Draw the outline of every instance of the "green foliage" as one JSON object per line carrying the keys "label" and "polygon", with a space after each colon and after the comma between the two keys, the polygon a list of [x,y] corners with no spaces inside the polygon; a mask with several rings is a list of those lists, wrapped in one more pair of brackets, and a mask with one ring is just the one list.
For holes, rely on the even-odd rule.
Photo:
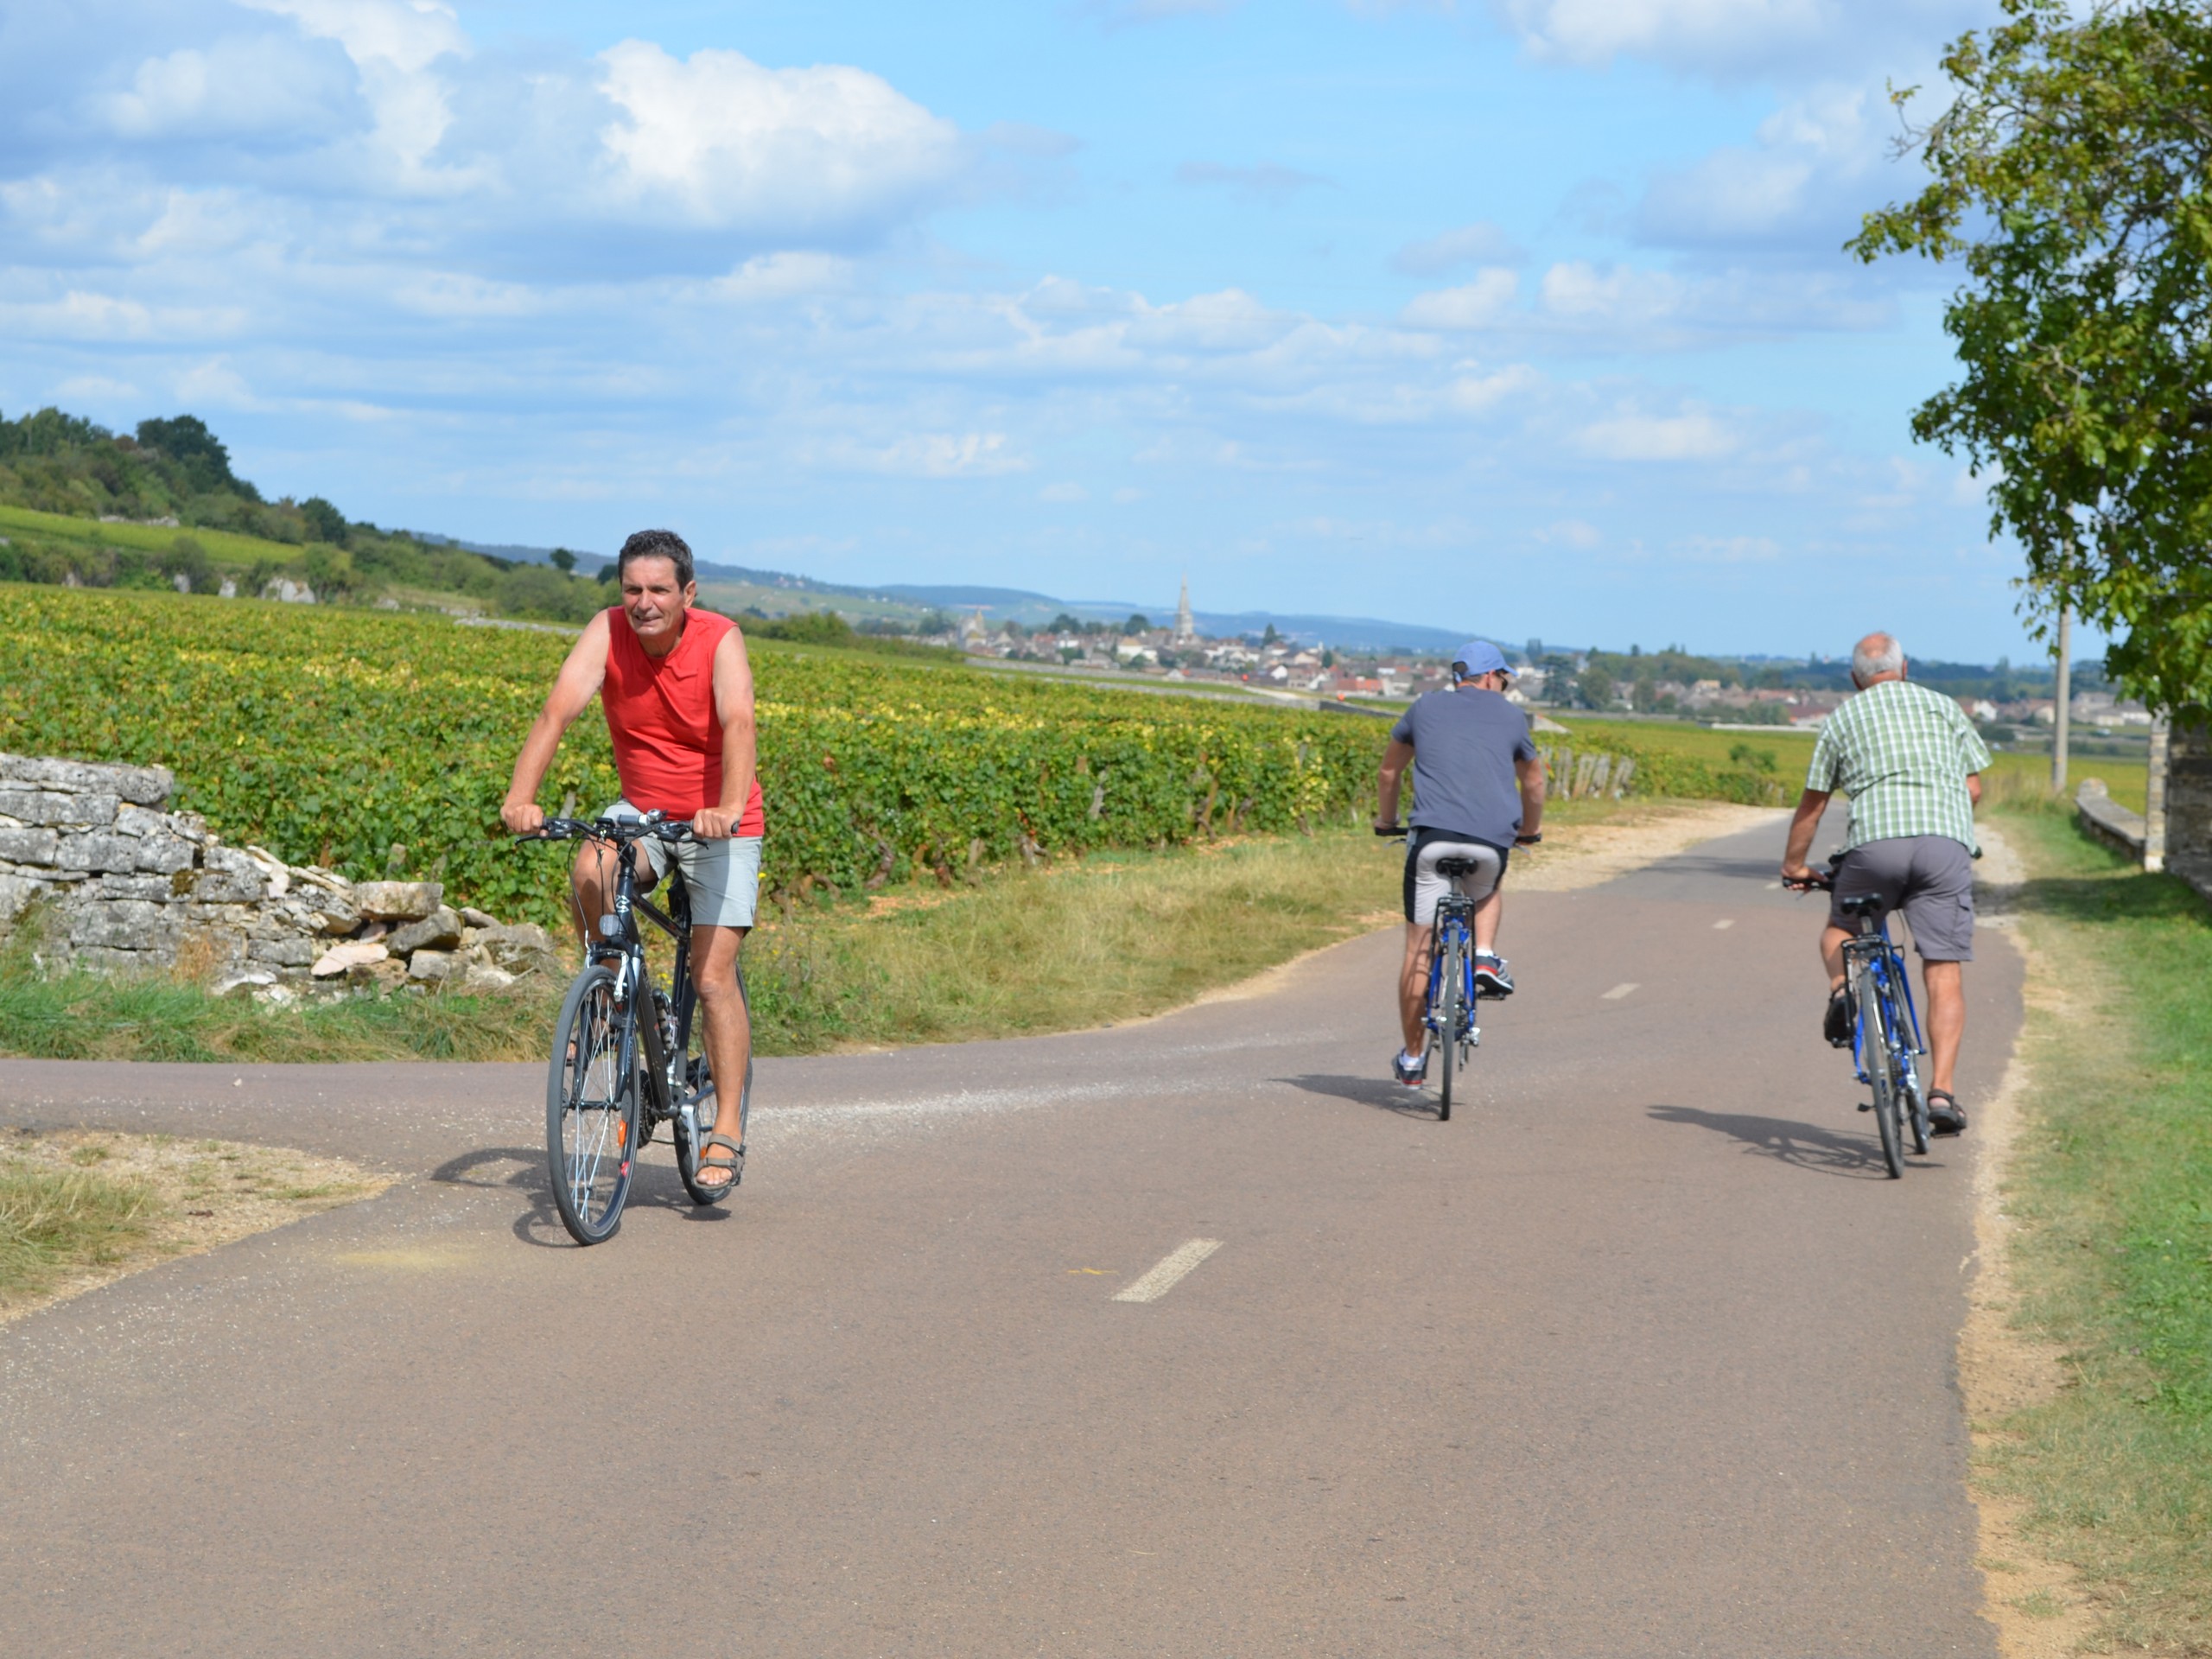
{"label": "green foliage", "polygon": [[1810,759],[1814,739],[1791,734],[1753,746],[1728,734],[1686,724],[1612,722],[1574,717],[1567,720],[1569,737],[1554,740],[1575,749],[1597,748],[1637,761],[1632,791],[1637,795],[1726,800],[1748,804],[1781,804],[1793,798]]}
{"label": "green foliage", "polygon": [[339,547],[346,546],[350,536],[350,528],[342,513],[328,500],[320,496],[311,496],[300,504],[300,512],[308,533],[315,540]]}
{"label": "green foliage", "polygon": [[[200,599],[0,587],[0,749],[171,766],[180,779],[179,805],[202,812],[225,836],[364,878],[383,875],[392,843],[410,848],[413,874],[444,879],[457,899],[557,923],[563,861],[558,851],[512,849],[497,820],[512,758],[569,644],[556,634],[456,626],[448,620]],[[918,870],[952,879],[976,861],[1109,847],[1169,844],[1236,830],[1279,830],[1351,816],[1369,805],[1382,736],[1368,722],[995,677],[859,651],[806,650],[766,639],[754,647],[772,890],[829,886],[845,892]],[[619,793],[604,723],[588,716],[573,728],[547,783],[546,804],[595,812]]]}
{"label": "green foliage", "polygon": [[1958,40],[1943,60],[1957,93],[1948,110],[1914,136],[1934,181],[1915,199],[1870,215],[1851,248],[1869,261],[1893,252],[1962,259],[1969,279],[1945,310],[1965,374],[1916,411],[1915,435],[1963,454],[1989,485],[1993,532],[2015,536],[2028,556],[2027,607],[2039,622],[2064,605],[2116,638],[2107,665],[2155,706],[2177,708],[2212,700],[2212,122],[2207,122],[2205,87],[2212,77],[2212,19],[2202,0],[2129,0],[2080,9],[2065,0],[2004,0],[2005,25]]}

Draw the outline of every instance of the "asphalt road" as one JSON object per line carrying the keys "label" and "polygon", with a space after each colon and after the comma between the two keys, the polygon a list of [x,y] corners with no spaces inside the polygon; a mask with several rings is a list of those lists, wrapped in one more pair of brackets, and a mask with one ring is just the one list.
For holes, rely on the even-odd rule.
{"label": "asphalt road", "polygon": [[[365,1158],[411,1176],[381,1198],[143,1274],[0,1330],[0,1649],[10,1655],[1020,1655],[1988,1656],[1952,1357],[1971,1254],[1969,1135],[1889,1181],[1843,1059],[1817,1040],[1816,906],[1769,888],[1780,821],[1605,887],[1511,900],[1504,943],[1523,989],[1487,1013],[1472,1103],[1446,1124],[1386,1081],[1395,937],[1374,935],[1306,960],[1263,994],[1130,1027],[1064,1037],[760,1065],[751,1167],[728,1211],[692,1211],[657,1147],[617,1240],[580,1251],[551,1218],[542,1166],[542,1073],[535,1067],[210,1068],[0,1063],[0,1124],[95,1124],[264,1140]],[[1985,931],[1961,1092],[1993,1086],[2018,1023],[2019,963],[2002,935]],[[1219,1247],[1154,1301],[1116,1299],[1166,1255],[1200,1238]]]}

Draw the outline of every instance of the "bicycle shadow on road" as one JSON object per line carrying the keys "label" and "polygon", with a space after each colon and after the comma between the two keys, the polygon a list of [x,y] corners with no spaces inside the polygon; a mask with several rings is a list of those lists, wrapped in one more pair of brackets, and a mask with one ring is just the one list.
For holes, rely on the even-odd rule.
{"label": "bicycle shadow on road", "polygon": [[1306,1074],[1270,1080],[1306,1092],[1345,1100],[1402,1116],[1433,1119],[1438,1115],[1435,1097],[1426,1090],[1409,1090],[1390,1080],[1338,1074]]}
{"label": "bicycle shadow on road", "polygon": [[[563,1225],[553,1200],[543,1147],[486,1147],[458,1155],[433,1169],[429,1178],[432,1183],[492,1191],[504,1190],[528,1195],[531,1208],[516,1218],[511,1229],[519,1242],[538,1248],[578,1249]],[[727,1203],[702,1208],[692,1203],[672,1165],[639,1161],[625,1207],[626,1213],[642,1207],[674,1211],[682,1220],[706,1223],[725,1222],[732,1217]],[[506,1166],[504,1174],[493,1173],[498,1166]]]}
{"label": "bicycle shadow on road", "polygon": [[[1764,1156],[1794,1167],[1847,1179],[1884,1180],[1889,1179],[1878,1141],[1871,1122],[1865,1134],[1844,1134],[1802,1122],[1757,1116],[1712,1112],[1684,1106],[1656,1105],[1647,1108],[1647,1115],[1655,1121],[1711,1129],[1738,1141],[1746,1154]],[[1915,1158],[1913,1166],[1942,1167]]]}

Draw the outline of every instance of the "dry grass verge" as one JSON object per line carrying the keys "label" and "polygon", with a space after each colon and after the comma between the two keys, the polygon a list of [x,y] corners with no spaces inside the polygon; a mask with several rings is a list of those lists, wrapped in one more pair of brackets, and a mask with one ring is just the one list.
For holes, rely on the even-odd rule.
{"label": "dry grass verge", "polygon": [[297,1151],[217,1141],[104,1132],[16,1130],[0,1137],[0,1324],[178,1255],[197,1253],[384,1192],[391,1179],[340,1160]]}

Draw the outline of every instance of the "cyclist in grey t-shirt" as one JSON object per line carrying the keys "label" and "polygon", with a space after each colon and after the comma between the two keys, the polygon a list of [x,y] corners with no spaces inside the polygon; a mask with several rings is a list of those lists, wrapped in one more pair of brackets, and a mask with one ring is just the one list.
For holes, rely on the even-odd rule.
{"label": "cyclist in grey t-shirt", "polygon": [[[1496,645],[1471,640],[1455,653],[1452,690],[1427,693],[1395,725],[1378,778],[1377,830],[1395,829],[1402,780],[1410,762],[1415,795],[1403,887],[1407,938],[1398,988],[1404,1046],[1393,1064],[1398,1082],[1417,1087],[1425,1077],[1427,1060],[1423,1019],[1432,926],[1438,900],[1451,886],[1480,903],[1473,918],[1477,982],[1483,995],[1510,995],[1514,984],[1495,946],[1502,910],[1501,880],[1511,848],[1538,842],[1545,795],[1544,774],[1522,713],[1503,696],[1511,672]],[[1447,883],[1434,867],[1446,857],[1470,860],[1477,870]]]}

